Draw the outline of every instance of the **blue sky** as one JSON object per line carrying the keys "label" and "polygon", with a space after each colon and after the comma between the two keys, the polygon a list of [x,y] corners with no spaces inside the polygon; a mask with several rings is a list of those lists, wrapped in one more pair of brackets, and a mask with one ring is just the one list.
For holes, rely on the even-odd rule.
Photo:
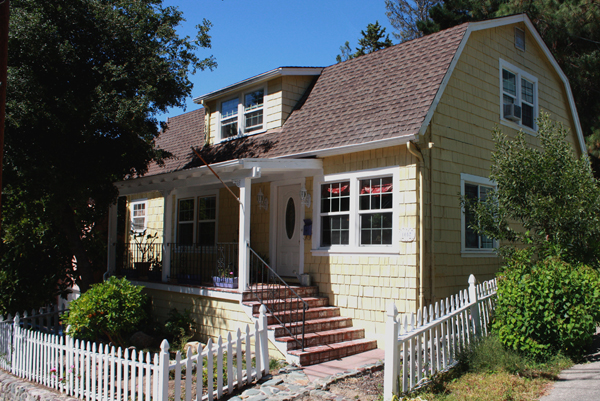
{"label": "blue sky", "polygon": [[[212,22],[212,49],[199,49],[198,56],[202,58],[213,54],[219,66],[213,71],[200,71],[190,77],[194,85],[192,95],[187,102],[187,112],[198,108],[191,99],[261,73],[283,66],[327,66],[333,64],[341,46],[348,40],[352,48],[356,47],[361,30],[365,30],[368,23],[379,21],[393,40],[393,30],[385,14],[385,0],[189,0],[163,0],[164,6],[176,6],[181,10],[186,21],[179,27],[178,34],[195,37],[195,26],[205,18]],[[156,117],[161,121],[183,113],[183,109],[177,108]]]}

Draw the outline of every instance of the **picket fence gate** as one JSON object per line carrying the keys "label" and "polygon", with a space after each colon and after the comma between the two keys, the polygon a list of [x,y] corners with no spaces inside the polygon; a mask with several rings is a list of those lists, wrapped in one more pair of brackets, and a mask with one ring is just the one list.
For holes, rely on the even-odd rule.
{"label": "picket fence gate", "polygon": [[412,313],[399,317],[395,303],[389,303],[387,312],[384,387],[384,400],[389,401],[396,394],[409,392],[425,382],[438,372],[445,371],[457,364],[456,357],[463,350],[476,338],[487,335],[497,290],[497,283],[495,279],[476,285],[475,275],[470,275],[468,290],[461,291],[454,296],[418,310],[416,316]]}
{"label": "picket fence gate", "polygon": [[[160,352],[154,353],[111,347],[106,345],[77,340],[67,335],[51,334],[24,328],[19,313],[12,319],[0,321],[0,367],[19,377],[32,381],[84,400],[101,400],[106,401],[119,400],[144,401],[191,400],[193,393],[200,395],[194,400],[212,400],[222,398],[225,388],[230,395],[234,388],[239,388],[268,373],[269,364],[266,309],[262,305],[259,318],[255,320],[253,332],[247,324],[245,334],[238,329],[234,340],[230,332],[225,343],[220,335],[215,345],[211,338],[204,349],[194,354],[188,347],[187,358],[183,359],[179,350],[175,356],[175,362],[169,359],[169,343],[163,339]],[[204,369],[207,377],[207,394],[202,395]],[[223,361],[227,355],[227,382],[224,381]],[[173,370],[174,391],[169,394],[169,381]],[[236,358],[235,367],[232,363],[234,354]]]}

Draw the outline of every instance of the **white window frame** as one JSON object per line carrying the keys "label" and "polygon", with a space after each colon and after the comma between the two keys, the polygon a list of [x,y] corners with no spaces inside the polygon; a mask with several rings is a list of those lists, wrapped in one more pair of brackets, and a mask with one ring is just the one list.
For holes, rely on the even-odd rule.
{"label": "white window frame", "polygon": [[[217,137],[219,142],[222,142],[231,140],[246,136],[249,136],[265,132],[266,131],[267,103],[267,97],[268,95],[266,83],[265,85],[252,88],[239,93],[238,95],[225,98],[218,102],[217,112]],[[222,114],[221,112],[223,103],[233,100],[233,99],[237,99],[238,103],[237,116],[237,135],[224,138],[222,135]],[[245,97],[246,95],[259,90],[263,90],[263,104],[261,108],[253,109],[247,112],[245,109]],[[247,133],[245,124],[246,120],[246,114],[257,111],[258,110],[262,110],[263,114],[263,119],[262,126]]]}
{"label": "white window frame", "polygon": [[175,240],[176,244],[179,244],[179,202],[183,200],[190,199],[194,199],[193,228],[193,237],[192,244],[197,244],[198,238],[197,232],[199,220],[198,219],[198,211],[199,203],[197,199],[207,197],[215,197],[215,202],[216,206],[215,211],[215,246],[218,238],[219,204],[219,195],[218,191],[197,192],[191,191],[183,191],[177,195],[175,202],[175,215],[173,220],[175,227]]}
{"label": "white window frame", "polygon": [[[316,256],[326,256],[332,254],[397,254],[400,250],[399,234],[400,202],[399,185],[400,181],[399,176],[400,166],[389,167],[335,174],[315,177],[313,184],[313,209],[312,254]],[[359,186],[362,179],[392,177],[393,189],[393,207],[384,211],[392,213],[392,245],[360,245],[360,215],[369,211],[359,211]],[[349,245],[332,245],[327,247],[321,246],[321,184],[349,181],[350,185],[349,235]]]}
{"label": "white window frame", "polygon": [[[137,199],[130,202],[129,206],[130,220],[130,231],[137,233],[141,233],[147,229],[148,221],[148,199]],[[133,223],[135,206],[143,204],[145,212],[144,218],[143,229],[134,229],[134,225]]]}
{"label": "white window frame", "polygon": [[[536,120],[539,115],[538,78],[500,58],[499,65],[500,119],[501,124],[505,125],[518,130],[522,129],[525,132],[532,134],[537,134],[537,128]],[[533,104],[526,102],[525,103],[533,107],[533,128],[527,126],[522,123],[522,117],[518,122],[504,118],[504,101],[503,78],[503,70],[506,70],[516,75],[516,96],[508,94],[510,96],[516,98],[515,103],[521,107],[523,102],[521,88],[521,80],[524,79],[532,83],[533,83]]]}
{"label": "white window frame", "polygon": [[[498,247],[498,243],[496,240],[492,240],[493,243],[492,248],[466,248],[466,216],[464,206],[461,210],[461,253],[463,257],[492,257],[497,256],[496,251]],[[460,185],[461,197],[465,197],[465,184],[469,184],[491,188],[495,190],[497,189],[497,184],[488,178],[469,174],[461,173],[461,180]]]}

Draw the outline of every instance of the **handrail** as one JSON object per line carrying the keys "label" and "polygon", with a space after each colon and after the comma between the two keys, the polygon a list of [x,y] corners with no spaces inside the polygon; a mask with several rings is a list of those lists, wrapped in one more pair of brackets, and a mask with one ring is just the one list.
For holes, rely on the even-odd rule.
{"label": "handrail", "polygon": [[[305,342],[305,314],[309,307],[308,303],[293,289],[251,248],[249,244],[246,244],[251,253],[249,287],[251,294],[255,296],[261,304],[265,305],[269,313],[276,319],[279,324],[301,347],[304,352]],[[293,322],[302,322],[301,338],[290,329]],[[289,311],[287,322],[279,318],[276,312],[285,312]],[[260,263],[260,267],[257,262],[252,260],[252,254]],[[284,302],[276,304],[276,300],[280,300]],[[300,318],[300,309],[302,313],[302,318]],[[266,291],[266,297],[263,296]],[[287,298],[289,293],[290,299]]]}

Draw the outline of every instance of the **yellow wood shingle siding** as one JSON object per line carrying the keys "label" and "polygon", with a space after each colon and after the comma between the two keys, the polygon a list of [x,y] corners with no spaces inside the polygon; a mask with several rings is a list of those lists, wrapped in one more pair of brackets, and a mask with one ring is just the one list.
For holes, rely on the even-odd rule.
{"label": "yellow wood shingle siding", "polygon": [[[264,101],[264,116],[265,128],[268,130],[281,127],[287,119],[295,106],[302,97],[315,77],[311,76],[283,76],[270,80],[265,84],[267,89]],[[219,125],[219,109],[221,101],[230,99],[244,92],[242,89],[237,95],[233,93],[218,99],[212,100],[206,103],[206,107],[210,114],[208,118],[209,142],[215,144],[219,137],[218,129]],[[248,90],[256,87],[251,85]],[[262,87],[262,83],[255,88]]]}
{"label": "yellow wood shingle siding", "polygon": [[[385,327],[385,311],[387,303],[394,299],[400,311],[415,310],[418,294],[418,240],[406,243],[400,242],[400,254],[382,254],[313,256],[311,252],[311,238],[306,238],[304,244],[304,272],[310,274],[314,285],[318,285],[321,293],[329,298],[330,304],[341,308],[341,315],[353,318],[354,327],[364,328],[367,337],[377,339],[379,346],[383,346]],[[405,145],[323,158],[323,169],[325,175],[399,165],[400,187],[395,200],[399,207],[399,227],[407,227],[418,228],[418,211],[416,185],[416,160],[407,150]],[[305,210],[305,218],[320,218],[314,214],[314,206]],[[306,188],[312,188],[312,178],[308,178]],[[318,196],[311,193],[314,202],[319,202]]]}
{"label": "yellow wood shingle siding", "polygon": [[[254,330],[254,321],[249,318],[238,301],[217,299],[195,295],[184,294],[147,288],[143,291],[150,296],[152,301],[152,313],[162,324],[166,321],[170,310],[175,308],[181,313],[185,310],[189,310],[196,326],[195,334],[193,339],[206,343],[209,337],[216,341],[220,334],[226,342],[228,332],[234,335],[239,327],[242,333],[246,331],[246,325],[250,325],[250,330]],[[283,357],[269,342],[269,354],[271,358]]]}
{"label": "yellow wood shingle siding", "polygon": [[[500,79],[499,60],[502,59],[538,78],[539,110],[549,112],[552,119],[562,122],[572,131],[569,139],[579,155],[579,145],[576,138],[574,122],[571,118],[566,93],[563,83],[528,32],[526,36],[526,51],[514,48],[514,25],[510,25],[472,33],[454,70],[430,124],[430,134],[421,143],[434,142],[434,149],[428,150],[423,146],[426,161],[433,157],[433,177],[435,276],[435,289],[434,296],[438,299],[454,294],[460,289],[466,288],[468,275],[472,273],[481,281],[492,278],[502,261],[497,257],[462,257],[461,252],[461,212],[459,198],[461,172],[489,178],[491,153],[494,149],[491,132],[496,125],[509,136],[514,136],[517,130],[500,123]],[[528,142],[534,146],[538,140],[532,135],[526,135]]]}

